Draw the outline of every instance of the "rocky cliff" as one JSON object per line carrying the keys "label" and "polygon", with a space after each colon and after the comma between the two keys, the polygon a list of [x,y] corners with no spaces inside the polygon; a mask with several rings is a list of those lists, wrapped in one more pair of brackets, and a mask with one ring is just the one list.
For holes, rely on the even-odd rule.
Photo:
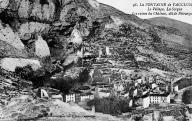
{"label": "rocky cliff", "polygon": [[[39,61],[40,65],[38,66],[41,73],[41,77],[47,75],[43,80],[47,79],[57,73],[62,72],[62,79],[68,70],[77,67],[81,67],[80,61],[85,53],[90,53],[98,57],[101,50],[108,48],[108,54],[110,51],[110,56],[103,57],[113,63],[113,68],[122,68],[118,65],[122,65],[127,70],[146,70],[150,73],[153,68],[159,71],[165,71],[174,75],[189,75],[191,68],[191,50],[180,43],[174,41],[178,41],[185,39],[178,29],[176,27],[173,32],[168,28],[165,27],[152,25],[149,21],[141,19],[135,16],[126,14],[112,7],[102,4],[101,4],[94,0],[36,0],[38,1],[30,0],[9,0],[5,1],[1,1],[0,5],[1,9],[0,13],[1,19],[0,33],[1,51],[1,67],[9,71],[11,70],[14,72],[17,67],[23,67],[27,65],[31,65],[34,66],[33,60]],[[11,62],[17,62],[17,59],[29,59],[26,61],[18,61],[21,63],[11,66],[7,65],[2,59],[6,58]],[[81,72],[83,68],[80,68],[75,70]]]}
{"label": "rocky cliff", "polygon": [[[127,75],[134,74],[131,72],[137,73],[141,76],[155,75],[159,75],[169,80],[183,76],[190,76],[192,68],[192,52],[190,48],[183,46],[183,44],[178,42],[188,39],[182,35],[179,29],[162,26],[153,25],[149,20],[143,20],[133,15],[126,14],[110,6],[105,5],[93,0],[5,0],[0,0],[0,63],[2,80],[10,79],[15,82],[15,77],[4,76],[2,73],[11,73],[15,74],[24,81],[28,82],[33,81],[33,88],[34,88],[48,84],[63,91],[68,91],[76,85],[76,82],[80,82],[81,84],[89,80],[88,76],[80,76],[86,71],[91,72],[97,69],[103,76],[104,80],[109,77],[114,81],[112,77],[119,79],[122,77],[113,77],[116,73],[120,74],[123,72]],[[99,58],[97,62],[94,61],[95,58]],[[88,61],[89,63],[84,63],[84,60]],[[6,85],[0,84],[4,87]]]}

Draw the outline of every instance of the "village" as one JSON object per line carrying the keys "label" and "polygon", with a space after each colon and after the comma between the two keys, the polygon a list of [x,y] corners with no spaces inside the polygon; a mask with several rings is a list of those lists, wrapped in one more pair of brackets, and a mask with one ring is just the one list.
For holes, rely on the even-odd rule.
{"label": "village", "polygon": [[[192,33],[192,23],[187,19],[172,15],[192,15],[189,11],[182,11],[184,6],[192,6],[192,3],[156,2],[145,2],[123,1],[91,0],[1,0],[0,5],[1,9],[0,14],[0,120],[49,120],[84,121],[192,121]],[[148,12],[138,9],[136,12],[133,8],[140,8],[147,7]],[[127,2],[129,4],[119,4]]]}
{"label": "village", "polygon": [[[95,58],[91,53],[84,53],[84,64],[88,64],[90,60],[95,62],[92,65],[92,70],[90,73],[91,82],[87,83],[83,86],[78,88],[79,89],[72,90],[67,94],[62,93],[58,90],[47,87],[40,88],[36,90],[38,96],[42,98],[47,98],[58,99],[63,101],[67,103],[75,103],[81,106],[86,109],[95,111],[95,106],[90,107],[86,105],[88,102],[97,98],[101,99],[106,98],[113,96],[120,98],[127,99],[129,104],[129,108],[133,108],[136,110],[144,109],[148,109],[156,107],[164,107],[178,104],[182,104],[182,91],[182,87],[179,87],[178,83],[173,83],[173,80],[161,76],[157,74],[153,74],[137,75],[133,77],[127,76],[127,73],[133,72],[125,68],[121,70],[115,69],[123,65],[110,61],[111,55],[109,47],[105,48],[106,53],[105,57],[101,56],[103,55],[102,51],[99,52],[99,57]],[[98,81],[93,80],[94,72],[92,71],[98,69],[103,78],[103,80]],[[178,81],[183,78],[180,78],[175,81],[176,82]],[[118,74],[115,72],[121,72]]]}

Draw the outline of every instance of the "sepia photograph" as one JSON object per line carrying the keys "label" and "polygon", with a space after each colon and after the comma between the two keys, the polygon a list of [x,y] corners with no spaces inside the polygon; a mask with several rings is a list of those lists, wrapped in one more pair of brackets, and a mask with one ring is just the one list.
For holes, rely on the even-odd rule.
{"label": "sepia photograph", "polygon": [[0,0],[0,121],[192,121],[192,0],[83,0]]}

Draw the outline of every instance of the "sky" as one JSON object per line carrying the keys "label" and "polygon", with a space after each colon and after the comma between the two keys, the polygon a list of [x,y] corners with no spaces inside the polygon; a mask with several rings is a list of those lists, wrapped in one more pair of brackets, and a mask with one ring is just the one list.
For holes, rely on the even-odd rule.
{"label": "sky", "polygon": [[[143,19],[146,19],[156,17],[168,17],[174,19],[191,24],[192,24],[192,0],[156,0],[97,0],[98,2],[110,5],[126,13],[131,14],[139,13],[144,14],[142,13],[147,13],[147,15],[136,15],[139,17]],[[166,11],[167,15],[156,15],[156,13],[154,12],[160,12],[160,11],[156,9],[160,9],[159,8],[164,9],[164,11],[165,13]],[[151,4],[146,5],[146,3],[167,3],[164,6],[161,4],[161,6],[151,6]],[[191,13],[187,15],[169,15],[170,11],[171,12],[179,14],[179,12],[186,13]],[[136,2],[138,6],[134,7],[133,6]],[[151,11],[147,11],[148,7],[152,10]],[[152,14],[153,15],[148,15],[148,12],[151,12]],[[146,6],[140,6],[140,4],[144,4]],[[185,3],[186,6],[181,6]],[[168,6],[169,3],[170,3],[171,6]],[[169,9],[169,11],[167,10],[167,6]],[[163,11],[161,11],[162,14],[163,12]],[[154,9],[155,9],[157,10],[155,11]]]}

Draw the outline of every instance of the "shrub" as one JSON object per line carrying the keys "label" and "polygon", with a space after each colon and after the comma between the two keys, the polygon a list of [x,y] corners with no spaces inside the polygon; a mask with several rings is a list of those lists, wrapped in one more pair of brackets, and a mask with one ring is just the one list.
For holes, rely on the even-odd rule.
{"label": "shrub", "polygon": [[82,83],[88,82],[89,78],[90,78],[89,74],[89,70],[87,69],[83,70],[79,75],[79,82]]}
{"label": "shrub", "polygon": [[119,28],[119,30],[125,34],[130,34],[132,31],[131,25],[127,24],[122,24]]}
{"label": "shrub", "polygon": [[191,82],[192,79],[190,78],[183,78],[181,79],[177,82],[175,83],[178,84],[180,90],[181,89],[185,88],[191,86],[192,86],[192,80]]}
{"label": "shrub", "polygon": [[182,98],[183,103],[187,104],[191,104],[192,100],[192,90],[187,90],[183,93]]}
{"label": "shrub", "polygon": [[94,71],[93,76],[93,83],[100,82],[102,82],[104,78],[103,78],[102,74],[98,68],[97,67]]}
{"label": "shrub", "polygon": [[119,99],[116,97],[107,97],[109,98],[105,98],[99,99],[97,98],[88,102],[88,106],[90,106],[94,105],[95,107],[96,112],[101,112],[107,114],[115,115],[119,115],[123,113],[127,112],[131,109],[127,106],[129,106],[128,100],[120,99]]}
{"label": "shrub", "polygon": [[31,66],[29,65],[28,65],[24,67],[16,67],[15,71],[16,75],[17,75],[24,79],[30,79],[33,75],[34,72]]}

